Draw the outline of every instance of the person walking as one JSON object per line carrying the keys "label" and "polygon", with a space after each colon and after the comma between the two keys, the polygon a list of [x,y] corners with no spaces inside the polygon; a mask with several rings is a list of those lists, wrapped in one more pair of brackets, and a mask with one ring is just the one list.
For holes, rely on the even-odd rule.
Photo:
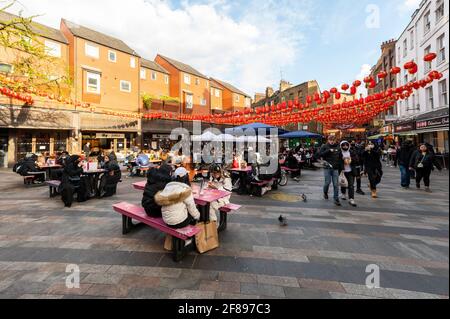
{"label": "person walking", "polygon": [[416,188],[420,190],[422,178],[424,181],[425,187],[425,191],[431,193],[430,184],[430,177],[431,173],[435,165],[441,172],[442,168],[439,163],[436,159],[434,154],[426,144],[421,144],[419,150],[415,151],[411,158],[410,163],[410,168],[416,171]]}
{"label": "person walking", "polygon": [[329,196],[328,195],[329,188],[331,183],[333,183],[334,197],[334,202],[336,206],[341,206],[339,198],[339,187],[338,183],[340,163],[342,158],[342,154],[339,145],[336,141],[336,137],[331,135],[330,135],[326,144],[322,146],[319,152],[319,157],[325,161],[324,174],[324,184],[323,191],[325,200],[328,200]]}
{"label": "person walking", "polygon": [[357,163],[354,163],[355,171],[354,173],[356,181],[356,193],[360,195],[365,195],[365,193],[362,189],[361,184],[362,183],[361,176],[363,165],[363,158],[364,148],[365,150],[364,144],[358,144],[355,142],[351,142],[351,147],[354,151],[356,154]]}
{"label": "person walking", "polygon": [[397,153],[397,163],[399,167],[401,175],[401,187],[404,189],[409,189],[410,185],[411,176],[410,163],[412,156],[414,153],[414,146],[411,140],[405,140],[402,144]]}
{"label": "person walking", "polygon": [[369,142],[363,154],[363,161],[364,173],[368,176],[371,193],[372,198],[378,198],[377,191],[377,186],[381,181],[383,174],[381,160],[382,150],[376,146],[373,142]]}
{"label": "person walking", "polygon": [[355,207],[357,206],[355,202],[354,197],[355,192],[354,189],[355,177],[357,169],[356,167],[359,161],[355,150],[350,147],[350,143],[347,141],[342,141],[340,145],[342,156],[340,171],[343,171],[348,183],[348,187],[341,187],[342,200],[347,200],[346,194],[348,189],[349,203],[351,206]]}

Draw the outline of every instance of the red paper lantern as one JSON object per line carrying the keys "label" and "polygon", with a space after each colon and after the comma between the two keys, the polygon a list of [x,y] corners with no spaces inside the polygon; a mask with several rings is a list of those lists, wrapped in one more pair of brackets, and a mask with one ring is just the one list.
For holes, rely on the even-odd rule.
{"label": "red paper lantern", "polygon": [[346,91],[351,87],[347,84],[343,84],[341,87],[341,89],[344,91]]}
{"label": "red paper lantern", "polygon": [[401,71],[402,70],[398,67],[392,67],[390,71],[391,74],[395,75],[400,73]]}
{"label": "red paper lantern", "polygon": [[361,86],[362,83],[360,82],[362,81],[356,80],[353,82],[353,86],[356,88],[360,86]]}
{"label": "red paper lantern", "polygon": [[380,71],[382,72],[379,72],[377,76],[378,76],[379,79],[385,79],[387,77],[387,73],[384,71]]}
{"label": "red paper lantern", "polygon": [[412,68],[416,65],[414,62],[415,61],[411,61],[404,64],[404,69],[408,70]]}
{"label": "red paper lantern", "polygon": [[424,56],[424,61],[427,62],[432,62],[435,58],[436,60],[437,54],[435,53],[430,53]]}

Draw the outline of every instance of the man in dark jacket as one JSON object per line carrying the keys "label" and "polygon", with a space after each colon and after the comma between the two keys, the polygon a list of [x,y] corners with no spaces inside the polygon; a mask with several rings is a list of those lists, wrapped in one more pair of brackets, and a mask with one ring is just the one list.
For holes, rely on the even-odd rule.
{"label": "man in dark jacket", "polygon": [[406,140],[402,144],[399,150],[398,150],[396,159],[401,173],[401,186],[405,189],[409,189],[411,176],[410,165],[411,158],[414,152],[414,146],[412,141]]}
{"label": "man in dark jacket", "polygon": [[[43,183],[45,180],[45,172],[41,172],[39,167],[37,164],[38,156],[34,154],[30,155],[32,156],[27,157],[18,163],[16,169],[16,173],[20,174],[22,176],[35,176],[35,178],[34,183],[39,184]],[[30,172],[36,173],[39,172],[39,174],[30,174]]]}
{"label": "man in dark jacket", "polygon": [[372,198],[378,198],[377,190],[377,186],[381,181],[383,174],[382,166],[381,161],[381,156],[382,152],[381,149],[372,142],[369,142],[364,152],[362,157],[363,159],[363,163],[364,173],[367,174],[369,180],[369,184],[371,191]]}
{"label": "man in dark jacket", "polygon": [[323,189],[324,195],[324,199],[328,199],[328,192],[330,184],[333,183],[334,195],[334,202],[336,206],[341,206],[339,199],[339,187],[338,183],[339,175],[339,170],[341,166],[342,153],[341,152],[340,147],[336,140],[335,136],[329,135],[327,144],[323,145],[319,153],[319,157],[325,161],[324,173],[325,181]]}
{"label": "man in dark jacket", "polygon": [[171,176],[172,168],[168,165],[162,165],[159,169],[155,168],[151,169],[148,174],[147,183],[144,192],[142,200],[142,205],[149,216],[153,217],[158,218],[162,217],[161,208],[155,201],[155,195],[160,191],[164,190],[165,186],[172,181]]}

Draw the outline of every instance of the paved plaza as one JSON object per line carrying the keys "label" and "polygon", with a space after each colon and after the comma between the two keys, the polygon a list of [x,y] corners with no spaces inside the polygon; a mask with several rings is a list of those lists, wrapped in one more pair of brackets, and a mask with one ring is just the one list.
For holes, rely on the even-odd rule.
{"label": "paved plaza", "polygon": [[[344,202],[342,207],[336,208],[332,202],[322,200],[322,171],[304,171],[300,184],[290,181],[288,186],[267,194],[263,199],[233,195],[232,202],[244,206],[240,211],[229,216],[228,230],[220,234],[220,248],[203,255],[192,252],[180,263],[174,263],[170,254],[163,249],[164,237],[160,232],[146,227],[123,237],[121,230],[121,216],[112,210],[112,205],[122,201],[140,203],[142,194],[132,188],[131,184],[144,179],[124,177],[118,188],[118,195],[112,198],[73,204],[73,208],[64,208],[60,198],[48,199],[48,187],[25,188],[20,176],[5,170],[0,170],[0,298],[284,298],[449,298],[449,177],[447,171],[432,173],[432,195],[415,189],[406,191],[399,188],[399,171],[386,167],[378,199],[357,195],[358,208],[353,208]],[[80,267],[81,288],[70,289],[65,286],[66,268],[71,263]],[[370,263],[380,267],[380,289],[366,288],[366,268]],[[280,227],[278,220],[281,213],[288,219],[288,227]],[[307,203],[302,201],[301,194],[307,195]],[[367,192],[367,180],[363,180],[364,187]]]}

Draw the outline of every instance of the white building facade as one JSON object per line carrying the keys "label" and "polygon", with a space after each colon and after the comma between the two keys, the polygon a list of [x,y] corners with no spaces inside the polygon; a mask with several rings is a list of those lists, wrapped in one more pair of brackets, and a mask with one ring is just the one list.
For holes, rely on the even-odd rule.
{"label": "white building facade", "polygon": [[[435,146],[440,153],[448,153],[449,149],[448,144],[448,96],[449,82],[448,78],[449,58],[448,52],[449,30],[449,13],[448,2],[444,0],[423,0],[413,15],[411,21],[399,38],[396,44],[396,56],[398,66],[402,67],[402,72],[397,78],[397,86],[401,86],[411,81],[424,79],[432,69],[442,72],[443,76],[439,81],[435,81],[424,89],[416,90],[407,100],[399,101],[397,105],[398,115],[400,123],[399,127],[412,128],[403,134],[417,137],[417,142],[427,142]],[[412,60],[418,64],[419,69],[417,74],[411,75],[403,67],[405,63]],[[424,56],[431,52],[436,53],[437,57],[432,63],[424,62]]]}

